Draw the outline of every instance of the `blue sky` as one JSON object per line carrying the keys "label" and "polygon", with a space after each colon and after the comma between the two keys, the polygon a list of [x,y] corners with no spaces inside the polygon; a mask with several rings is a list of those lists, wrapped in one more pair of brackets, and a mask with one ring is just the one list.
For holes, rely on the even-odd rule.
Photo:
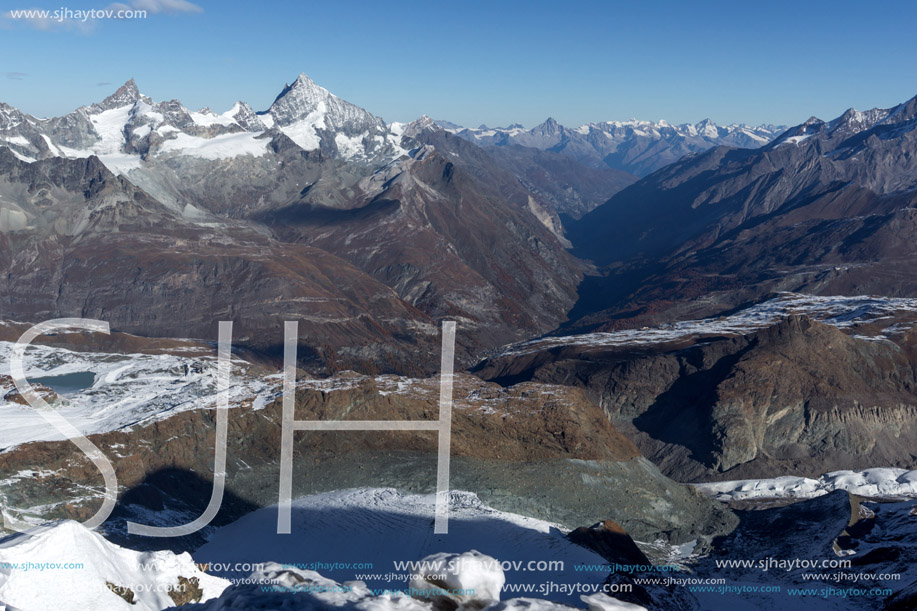
{"label": "blue sky", "polygon": [[[531,127],[551,115],[566,124],[629,118],[693,122],[709,117],[719,123],[798,123],[813,115],[831,119],[849,107],[889,106],[917,95],[917,2],[883,2],[881,7],[852,2],[634,2],[467,0],[461,2],[326,0],[316,1],[120,0],[127,5],[151,9],[146,20],[97,21],[90,25],[37,23],[0,17],[0,100],[39,116],[59,115],[102,98],[133,76],[143,92],[157,100],[178,98],[188,107],[224,111],[240,98],[264,110],[286,83],[303,71],[326,88],[388,120],[410,120],[424,114],[468,125],[522,123]],[[13,9],[105,9],[111,3],[72,0],[0,0],[0,14]]]}

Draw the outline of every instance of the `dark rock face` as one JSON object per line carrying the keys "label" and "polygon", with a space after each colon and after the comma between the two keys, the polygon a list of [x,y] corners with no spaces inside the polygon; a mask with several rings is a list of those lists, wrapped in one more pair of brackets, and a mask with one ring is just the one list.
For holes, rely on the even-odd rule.
{"label": "dark rock face", "polygon": [[883,609],[886,611],[908,611],[917,607],[917,580],[904,589],[888,599]]}
{"label": "dark rock face", "polygon": [[[814,594],[806,603],[814,608],[832,608],[821,602],[846,593],[851,596],[837,608],[890,609],[910,609],[914,599],[913,564],[915,553],[914,521],[910,513],[915,501],[899,502],[866,501],[850,497],[842,490],[830,494],[780,507],[738,512],[740,524],[731,534],[717,541],[715,551],[695,564],[694,569],[700,576],[715,575],[734,583],[783,584],[779,593],[764,594],[750,592],[744,599],[755,608],[786,605],[786,593],[789,588],[807,589]],[[747,567],[722,565],[723,559],[755,559]],[[852,547],[840,549],[837,542],[851,532],[856,532]],[[790,564],[800,562],[829,562],[830,569]],[[708,601],[699,593],[700,608],[706,608],[721,596],[715,595]],[[900,574],[900,579],[881,577]],[[850,561],[848,567],[838,562]]]}
{"label": "dark rock face", "polygon": [[[526,379],[584,387],[591,398],[602,405],[612,420],[668,475],[682,481],[780,476],[789,472],[815,476],[830,470],[886,465],[908,466],[913,463],[917,437],[917,388],[912,360],[901,346],[888,341],[870,341],[849,336],[838,329],[803,317],[792,317],[772,327],[741,337],[704,339],[692,345],[633,348],[560,348],[523,357],[496,357],[480,365],[477,373],[487,379]],[[907,335],[898,341],[907,346]]]}
{"label": "dark rock face", "polygon": [[606,520],[590,527],[580,527],[570,532],[567,536],[570,541],[594,551],[611,563],[616,563],[624,565],[648,565],[652,563],[639,548],[627,532],[618,524],[612,520]]}

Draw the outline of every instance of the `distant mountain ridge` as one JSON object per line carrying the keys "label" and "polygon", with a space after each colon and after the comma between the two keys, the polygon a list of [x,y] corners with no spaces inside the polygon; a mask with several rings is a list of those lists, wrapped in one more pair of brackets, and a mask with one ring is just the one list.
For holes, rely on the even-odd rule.
{"label": "distant mountain ridge", "polygon": [[786,129],[781,126],[769,125],[750,126],[743,124],[719,126],[709,119],[693,124],[674,125],[663,120],[656,122],[635,120],[588,123],[575,128],[566,127],[549,117],[545,122],[528,130],[517,123],[505,128],[490,128],[483,126],[473,129],[456,126],[448,122],[439,122],[443,127],[459,136],[486,147],[518,145],[566,154],[592,167],[608,167],[643,177],[675,161],[688,154],[702,152],[716,146],[729,146],[741,148],[756,148],[767,144]]}
{"label": "distant mountain ridge", "polygon": [[285,87],[266,111],[256,112],[245,102],[238,102],[227,112],[218,114],[207,108],[192,111],[176,100],[157,102],[141,94],[133,78],[100,103],[82,107],[62,117],[39,119],[0,103],[0,145],[7,145],[23,160],[43,159],[53,156],[76,158],[98,155],[113,172],[120,173],[137,167],[149,157],[173,157],[177,155],[224,159],[245,155],[260,156],[264,154],[271,135],[282,133],[305,150],[319,150],[328,155],[354,162],[376,162],[398,157],[405,152],[383,121],[364,110],[339,98],[315,83],[304,74]]}

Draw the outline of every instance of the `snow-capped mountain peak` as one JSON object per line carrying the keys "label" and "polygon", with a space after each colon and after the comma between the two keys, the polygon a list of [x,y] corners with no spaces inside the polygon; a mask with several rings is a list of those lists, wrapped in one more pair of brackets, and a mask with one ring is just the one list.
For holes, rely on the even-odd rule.
{"label": "snow-capped mountain peak", "polygon": [[719,131],[718,127],[711,119],[707,118],[696,124],[695,127],[698,133],[704,137],[713,138],[719,138]]}
{"label": "snow-capped mountain peak", "polygon": [[141,99],[142,96],[135,81],[132,77],[112,94],[99,103],[93,105],[89,108],[94,112],[101,112],[132,105]]}
{"label": "snow-capped mountain peak", "polygon": [[275,100],[268,111],[279,126],[291,125],[307,119],[324,129],[333,129],[361,127],[367,128],[379,126],[382,122],[367,111],[336,96],[310,79],[306,74],[302,72],[292,85],[287,85]]}
{"label": "snow-capped mountain peak", "polygon": [[536,127],[533,131],[547,136],[551,136],[556,134],[563,129],[558,122],[552,117],[548,117],[543,123]]}
{"label": "snow-capped mountain peak", "polygon": [[0,101],[0,131],[4,131],[11,130],[21,124],[25,121],[24,115],[19,110]]}
{"label": "snow-capped mountain peak", "polygon": [[312,150],[321,148],[335,152],[347,159],[375,157],[388,143],[389,131],[382,120],[361,108],[336,96],[310,79],[306,74],[302,72],[292,84],[285,87],[268,110],[257,114],[264,124],[276,127],[304,149]]}
{"label": "snow-capped mountain peak", "polygon": [[426,115],[422,115],[421,117],[403,127],[402,135],[409,137],[415,137],[424,131],[443,129],[437,125],[435,121]]}
{"label": "snow-capped mountain peak", "polygon": [[255,112],[250,105],[242,101],[238,101],[231,109],[223,114],[230,117],[243,128],[247,131],[264,131],[268,127]]}
{"label": "snow-capped mountain peak", "polygon": [[817,141],[822,142],[821,147],[824,152],[834,157],[851,155],[862,146],[866,133],[871,132],[883,139],[897,136],[914,130],[917,117],[917,96],[909,101],[887,109],[875,108],[863,111],[850,108],[836,118],[827,122],[813,116],[803,123],[788,130],[772,142],[773,147],[789,144],[799,145],[805,140],[808,146]]}
{"label": "snow-capped mountain peak", "polygon": [[84,158],[96,154],[114,174],[129,174],[160,157],[186,157],[209,160],[223,160],[249,156],[257,158],[266,155],[273,129],[280,131],[305,150],[321,149],[324,154],[353,161],[384,162],[401,155],[400,140],[381,120],[367,111],[336,96],[310,79],[306,74],[300,74],[292,84],[286,85],[267,111],[256,112],[242,100],[221,114],[206,108],[193,112],[176,100],[157,102],[141,93],[134,79],[129,80],[101,102],[82,107],[62,117],[38,120],[0,103],[0,146],[8,146],[20,160],[29,162],[50,157]]}

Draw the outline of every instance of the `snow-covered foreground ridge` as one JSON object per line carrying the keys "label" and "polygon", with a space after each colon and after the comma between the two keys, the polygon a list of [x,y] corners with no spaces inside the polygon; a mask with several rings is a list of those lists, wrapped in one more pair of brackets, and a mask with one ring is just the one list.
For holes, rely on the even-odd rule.
{"label": "snow-covered foreground ridge", "polygon": [[[305,497],[294,503],[300,520],[308,512],[309,524],[298,523],[293,535],[265,540],[257,527],[276,523],[276,508],[258,511],[216,533],[214,541],[194,555],[167,552],[136,552],[113,544],[73,520],[50,524],[0,541],[0,605],[23,611],[82,609],[97,611],[128,609],[149,611],[176,608],[214,611],[233,609],[351,609],[435,611],[446,598],[463,610],[523,609],[553,611],[576,608],[594,611],[640,611],[643,607],[619,601],[594,588],[571,592],[564,603],[546,600],[537,589],[523,598],[503,586],[519,577],[504,569],[514,557],[563,559],[569,563],[595,564],[603,559],[569,542],[549,523],[487,508],[470,493],[452,493],[461,533],[442,540],[431,536],[432,526],[424,513],[432,508],[433,496],[401,495],[390,489],[358,489]],[[404,580],[374,584],[370,580],[332,579],[304,567],[306,559],[330,558],[343,551],[373,558],[373,570],[386,570],[380,559],[414,553],[424,546],[463,547],[468,551],[416,555]],[[258,562],[255,572],[237,576],[235,582],[201,571],[228,565],[234,553],[250,556],[273,555],[284,562]],[[541,572],[534,576],[541,581],[561,581],[575,576]],[[482,543],[503,555],[491,556],[468,548]],[[215,560],[200,564],[208,555]]]}
{"label": "snow-covered foreground ridge", "polygon": [[722,482],[693,484],[698,490],[719,500],[734,500],[788,498],[811,498],[824,495],[837,490],[845,490],[850,493],[865,497],[897,499],[917,498],[917,472],[896,468],[875,468],[861,471],[838,471],[825,474],[816,479],[793,476],[785,476],[771,479],[726,481]]}
{"label": "snow-covered foreground ridge", "polygon": [[[767,301],[724,317],[684,321],[647,328],[585,334],[572,336],[547,337],[514,344],[504,348],[499,355],[523,355],[557,347],[574,346],[595,348],[651,345],[697,337],[720,335],[743,335],[770,326],[789,315],[804,315],[841,329],[849,329],[859,324],[891,321],[896,312],[917,312],[917,299],[873,296],[815,296],[787,292]],[[892,334],[906,330],[903,325],[891,325],[882,332]],[[885,335],[879,335],[868,339],[885,339]]]}
{"label": "snow-covered foreground ridge", "polygon": [[[177,555],[169,551],[138,552],[115,545],[76,522],[63,521],[0,540],[0,605],[25,611],[58,611],[62,609],[159,611],[176,605],[173,597],[186,590],[200,589],[200,600],[206,600],[217,596],[229,585],[228,581],[202,572],[188,553]],[[130,604],[112,588],[132,593],[134,603]]]}
{"label": "snow-covered foreground ridge", "polygon": [[[581,606],[573,607],[536,598],[515,598],[504,601],[474,594],[450,596],[453,591],[475,592],[484,591],[473,587],[487,584],[502,575],[472,571],[465,573],[449,573],[444,584],[431,585],[423,582],[411,583],[414,596],[398,593],[376,593],[361,582],[350,582],[343,584],[323,576],[315,571],[291,568],[275,563],[268,563],[262,570],[252,574],[250,580],[258,582],[229,587],[221,597],[202,604],[181,607],[190,611],[221,611],[251,609],[361,609],[369,611],[434,611],[438,609],[455,608],[459,611],[561,611],[586,608],[590,611],[646,611],[645,607],[621,601],[603,594],[580,595]],[[437,599],[452,599],[457,606],[439,606]],[[446,553],[446,557],[466,557],[472,554],[455,555]],[[493,560],[483,555],[484,560]]]}

